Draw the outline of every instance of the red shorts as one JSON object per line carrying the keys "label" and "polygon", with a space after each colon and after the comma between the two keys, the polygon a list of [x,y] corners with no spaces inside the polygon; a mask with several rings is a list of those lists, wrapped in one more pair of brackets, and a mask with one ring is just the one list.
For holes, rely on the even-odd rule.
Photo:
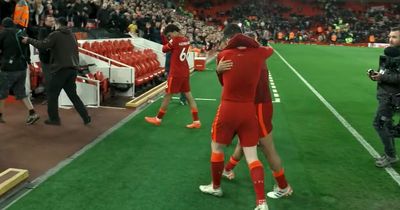
{"label": "red shorts", "polygon": [[267,102],[263,103],[260,103],[256,104],[256,110],[259,126],[259,136],[260,138],[265,137],[272,131],[272,121],[273,109],[272,102]]}
{"label": "red shorts", "polygon": [[217,143],[227,145],[231,143],[233,139],[233,137],[237,134],[240,140],[240,145],[243,147],[249,147],[257,145],[259,137],[259,128],[258,121],[256,115],[256,111],[254,103],[240,103],[236,102],[222,101],[219,107],[214,120],[212,127],[212,140]]}
{"label": "red shorts", "polygon": [[167,82],[166,93],[174,94],[177,93],[183,93],[190,92],[190,88],[189,77],[174,77],[170,76],[169,78],[168,76]]}

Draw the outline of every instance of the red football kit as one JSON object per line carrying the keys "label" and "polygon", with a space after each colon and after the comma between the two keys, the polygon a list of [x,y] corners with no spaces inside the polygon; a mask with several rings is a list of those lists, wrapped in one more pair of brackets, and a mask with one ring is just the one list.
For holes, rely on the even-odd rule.
{"label": "red football kit", "polygon": [[[268,69],[264,66],[263,66],[260,77],[257,87],[255,99],[256,112],[258,120],[259,126],[259,136],[264,137],[271,133],[272,129],[272,121],[273,109],[271,96],[269,87],[268,78]],[[255,42],[248,39],[244,39],[243,37],[239,37],[234,42],[230,42],[228,46],[224,49],[231,49],[240,46],[253,47],[251,48],[259,47],[259,44]],[[273,49],[269,47],[265,47],[268,51],[268,58],[273,54]],[[222,84],[222,78],[219,74],[219,78]]]}
{"label": "red football kit", "polygon": [[231,70],[224,72],[221,76],[224,88],[222,92],[221,103],[218,109],[212,128],[212,140],[221,144],[230,144],[235,134],[239,136],[241,146],[246,147],[255,146],[259,138],[259,127],[257,118],[256,107],[254,104],[256,96],[256,91],[260,78],[261,70],[265,64],[265,60],[272,54],[270,49],[262,47],[254,48],[231,48],[230,44],[234,43],[238,40],[243,40],[251,42],[255,45],[259,45],[257,42],[246,36],[240,34],[231,39],[228,45],[217,57],[218,62],[223,58],[226,60],[232,60],[233,64]]}
{"label": "red football kit", "polygon": [[189,68],[187,60],[187,56],[190,43],[189,39],[183,36],[178,36],[172,38],[167,44],[163,45],[162,52],[171,52],[170,70],[167,81],[167,86],[166,93],[175,93],[188,92],[190,91],[189,76]]}

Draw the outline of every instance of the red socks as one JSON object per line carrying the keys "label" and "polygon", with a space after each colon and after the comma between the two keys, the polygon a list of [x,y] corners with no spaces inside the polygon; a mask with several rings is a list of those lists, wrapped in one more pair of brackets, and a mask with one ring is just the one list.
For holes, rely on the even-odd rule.
{"label": "red socks", "polygon": [[249,164],[250,173],[256,195],[256,205],[262,204],[262,203],[266,202],[265,196],[264,185],[264,169],[262,164],[258,159],[257,161],[253,161],[253,162]]}
{"label": "red socks", "polygon": [[273,172],[273,175],[277,183],[279,188],[281,189],[285,189],[288,185],[288,184],[285,177],[283,168],[276,172]]}
{"label": "red socks", "polygon": [[193,108],[191,111],[192,115],[193,121],[199,121],[198,112],[198,110]]}
{"label": "red socks", "polygon": [[211,156],[211,168],[212,176],[213,188],[215,189],[220,187],[221,182],[221,178],[224,167],[224,153],[212,153]]}
{"label": "red socks", "polygon": [[162,119],[166,112],[165,110],[161,109],[160,109],[157,115],[158,120],[159,119]]}
{"label": "red socks", "polygon": [[229,161],[225,167],[225,170],[228,171],[233,170],[236,165],[238,164],[238,162],[240,161],[235,159],[231,156]]}

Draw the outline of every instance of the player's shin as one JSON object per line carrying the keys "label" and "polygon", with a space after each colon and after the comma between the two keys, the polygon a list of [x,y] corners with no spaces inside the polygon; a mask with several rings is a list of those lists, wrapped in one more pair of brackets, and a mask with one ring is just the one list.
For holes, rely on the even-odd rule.
{"label": "player's shin", "polygon": [[222,153],[212,152],[211,157],[211,168],[212,176],[213,188],[215,189],[220,187],[222,173],[224,168],[224,153]]}
{"label": "player's shin", "polygon": [[281,189],[285,189],[288,185],[284,172],[284,169],[282,168],[278,171],[273,171],[273,175],[276,181],[279,188]]}
{"label": "player's shin", "polygon": [[262,163],[258,160],[254,161],[249,164],[250,173],[256,195],[256,205],[258,205],[266,202],[265,196],[264,181],[264,169]]}

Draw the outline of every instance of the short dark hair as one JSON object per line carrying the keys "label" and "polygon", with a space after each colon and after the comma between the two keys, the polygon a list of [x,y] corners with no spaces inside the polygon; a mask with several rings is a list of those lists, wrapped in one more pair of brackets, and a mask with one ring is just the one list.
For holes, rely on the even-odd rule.
{"label": "short dark hair", "polygon": [[245,35],[253,39],[256,39],[257,38],[257,34],[255,32],[251,31],[250,32],[246,32]]}
{"label": "short dark hair", "polygon": [[67,22],[68,23],[66,19],[67,18],[61,17],[57,18],[56,19],[56,23],[62,26],[67,26]]}
{"label": "short dark hair", "polygon": [[400,26],[396,26],[398,27],[393,27],[392,26],[391,31],[400,31]]}
{"label": "short dark hair", "polygon": [[166,26],[163,32],[164,35],[167,35],[168,33],[175,32],[180,32],[180,31],[179,27],[173,24],[170,24]]}
{"label": "short dark hair", "polygon": [[224,35],[224,39],[230,38],[237,34],[243,33],[242,32],[242,31],[240,27],[236,24],[228,24],[224,29],[223,33]]}

